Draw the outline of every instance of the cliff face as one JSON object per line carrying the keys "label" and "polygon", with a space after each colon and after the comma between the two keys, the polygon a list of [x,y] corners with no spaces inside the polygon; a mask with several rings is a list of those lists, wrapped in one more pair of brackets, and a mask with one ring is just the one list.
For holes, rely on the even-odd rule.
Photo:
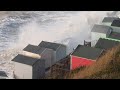
{"label": "cliff face", "polygon": [[120,45],[118,46],[117,46],[113,48],[112,49],[107,51],[102,57],[98,59],[98,61],[94,64],[92,66],[86,67],[85,68],[81,70],[80,69],[70,72],[72,73],[66,74],[68,75],[64,78],[69,79],[120,79]]}

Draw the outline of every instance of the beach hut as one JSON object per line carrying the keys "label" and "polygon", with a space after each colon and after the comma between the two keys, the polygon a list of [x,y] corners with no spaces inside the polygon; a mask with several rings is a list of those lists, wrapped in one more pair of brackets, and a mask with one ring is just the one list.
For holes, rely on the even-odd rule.
{"label": "beach hut", "polygon": [[107,38],[107,35],[108,37],[111,32],[112,32],[112,28],[111,28],[108,26],[103,25],[99,25],[95,24],[92,29],[91,32],[91,46],[94,46],[97,42],[99,38]]}
{"label": "beach hut", "polygon": [[112,26],[111,25],[114,20],[120,20],[120,18],[118,17],[104,17],[103,21],[102,22],[103,26],[104,25]]}
{"label": "beach hut", "polygon": [[108,26],[112,28],[114,32],[116,32],[120,33],[120,18],[116,17],[113,17],[109,18],[111,17],[106,18],[108,17],[104,18],[103,22],[101,23],[104,25]]}
{"label": "beach hut", "polygon": [[12,61],[13,61],[15,66],[14,69],[14,74],[16,79],[39,79],[44,77],[45,75],[45,60],[44,59],[40,59],[29,57],[22,55],[18,54]]}
{"label": "beach hut", "polygon": [[76,49],[74,51],[70,56],[70,70],[73,70],[79,67],[84,66],[88,66],[94,63],[94,61],[95,63],[98,58],[99,58],[103,51],[103,49],[95,48],[82,45],[78,45]]}
{"label": "beach hut", "polygon": [[96,42],[95,48],[100,48],[106,50],[110,49],[120,44],[120,42],[118,41],[116,41],[112,39],[100,38],[97,43]]}
{"label": "beach hut", "polygon": [[43,41],[37,46],[42,47],[53,50],[54,51],[53,58],[53,64],[62,59],[65,57],[66,57],[66,46],[62,44],[50,42],[44,41]]}
{"label": "beach hut", "polygon": [[30,44],[24,48],[23,51],[24,52],[23,55],[31,57],[38,58],[39,59],[40,58],[45,60],[45,68],[47,68],[51,67],[54,63],[53,58],[54,60],[54,51],[51,49],[43,47],[32,45]]}

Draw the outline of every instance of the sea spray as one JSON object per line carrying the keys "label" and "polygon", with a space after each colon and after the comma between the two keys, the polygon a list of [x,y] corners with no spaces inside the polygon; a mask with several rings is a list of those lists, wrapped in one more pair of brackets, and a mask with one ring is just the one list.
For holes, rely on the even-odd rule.
{"label": "sea spray", "polygon": [[63,17],[57,17],[57,20],[54,16],[49,18],[49,19],[53,20],[52,19],[56,20],[56,21],[49,23],[45,25],[44,26],[39,23],[37,18],[33,20],[25,25],[21,27],[20,28],[21,33],[19,35],[19,39],[17,44],[15,45],[19,47],[24,47],[28,44],[38,45],[42,40],[45,41],[56,42],[61,43],[67,45],[68,48],[67,53],[70,53],[73,49],[74,48],[79,44],[83,44],[83,41],[86,40],[90,39],[90,32],[94,24],[100,24],[102,20],[105,16],[107,16],[108,11],[101,11],[97,12],[93,11],[91,12],[83,11],[80,12],[73,15],[69,15],[63,19]]}

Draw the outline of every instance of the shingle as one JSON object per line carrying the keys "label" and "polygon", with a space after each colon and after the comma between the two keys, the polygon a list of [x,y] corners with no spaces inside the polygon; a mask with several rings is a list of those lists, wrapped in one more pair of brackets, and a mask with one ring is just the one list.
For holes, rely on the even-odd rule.
{"label": "shingle", "polygon": [[102,22],[111,22],[111,23],[115,20],[120,20],[120,18],[116,17],[105,17]]}
{"label": "shingle", "polygon": [[38,46],[51,49],[56,51],[57,49],[61,44],[55,43],[44,41],[42,41]]}
{"label": "shingle", "polygon": [[94,32],[105,33],[106,35],[108,31],[112,29],[113,28],[111,28],[108,26],[103,25],[99,25],[95,24],[92,29],[91,31]]}
{"label": "shingle", "polygon": [[0,71],[0,78],[1,76],[4,77],[8,77],[6,73],[4,71]]}
{"label": "shingle", "polygon": [[114,20],[111,25],[112,26],[120,27],[120,20]]}
{"label": "shingle", "polygon": [[18,54],[12,61],[24,64],[32,66],[33,64],[39,60],[41,59],[37,59],[29,57],[22,55]]}
{"label": "shingle", "polygon": [[105,49],[106,50],[110,49],[119,44],[120,44],[120,42],[106,39],[100,38],[96,44],[95,47],[98,48]]}
{"label": "shingle", "polygon": [[107,37],[109,38],[116,39],[120,40],[120,33],[115,32],[111,32],[109,36]]}
{"label": "shingle", "polygon": [[72,55],[85,58],[95,60],[100,56],[103,50],[104,49],[95,48],[86,46],[78,45],[78,46],[72,54]]}

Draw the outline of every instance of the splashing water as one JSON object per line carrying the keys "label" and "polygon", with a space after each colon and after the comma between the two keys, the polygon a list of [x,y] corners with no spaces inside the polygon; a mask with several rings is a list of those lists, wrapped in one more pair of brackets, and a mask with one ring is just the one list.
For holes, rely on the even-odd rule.
{"label": "splashing water", "polygon": [[79,44],[83,44],[83,41],[87,39],[90,39],[90,33],[92,26],[96,23],[100,23],[102,20],[107,14],[107,12],[79,12],[75,14],[71,14],[66,16],[65,15],[61,17],[62,16],[55,17],[51,17],[48,19],[54,20],[54,22],[51,21],[51,22],[44,24],[46,25],[41,25],[41,23],[38,23],[39,18],[38,20],[37,18],[32,21],[33,22],[28,23],[22,27],[20,29],[21,32],[19,37],[20,37],[17,44],[15,45],[18,46],[25,47],[28,43],[38,45],[42,40],[54,42],[62,43],[67,45],[68,47],[68,52],[69,54],[72,50],[74,48]]}

